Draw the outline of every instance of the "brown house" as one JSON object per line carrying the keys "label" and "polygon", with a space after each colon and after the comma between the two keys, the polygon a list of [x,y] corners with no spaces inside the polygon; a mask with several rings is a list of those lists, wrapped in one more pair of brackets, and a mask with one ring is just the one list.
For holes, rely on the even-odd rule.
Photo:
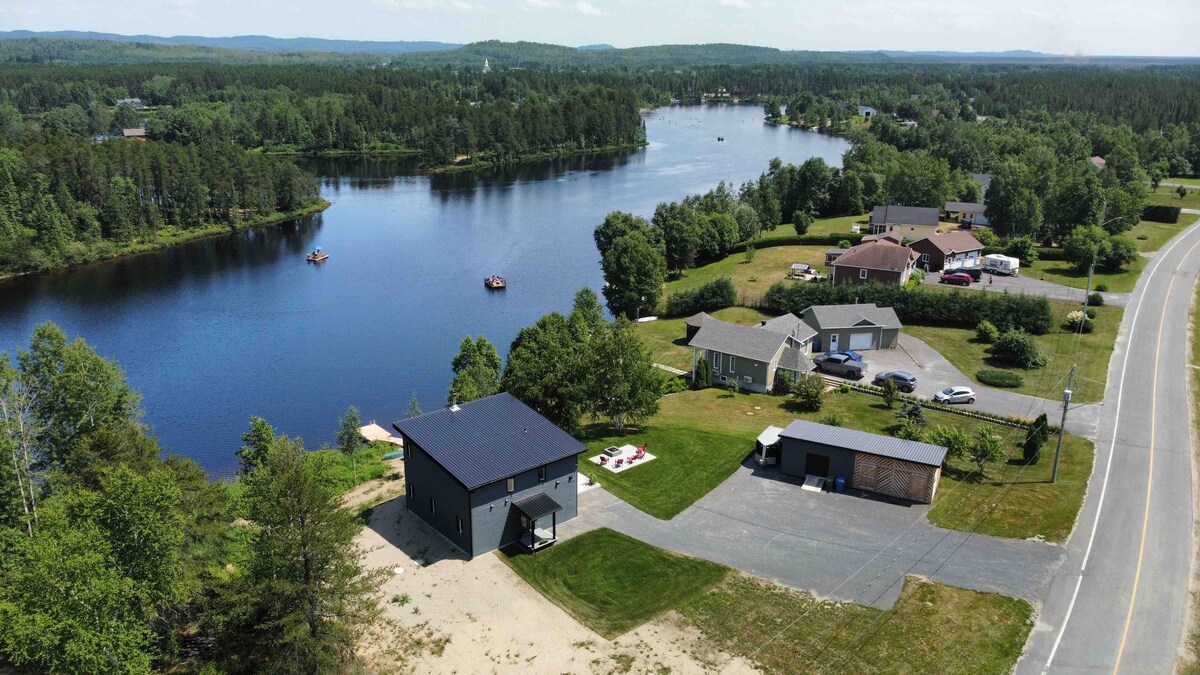
{"label": "brown house", "polygon": [[852,247],[832,262],[832,278],[834,284],[845,283],[861,284],[871,282],[902,285],[908,282],[918,254],[908,247],[897,245],[886,240],[861,244]]}
{"label": "brown house", "polygon": [[954,231],[930,236],[910,244],[910,248],[920,255],[916,266],[928,272],[937,272],[976,267],[982,264],[982,259],[984,246],[969,233],[964,231]]}

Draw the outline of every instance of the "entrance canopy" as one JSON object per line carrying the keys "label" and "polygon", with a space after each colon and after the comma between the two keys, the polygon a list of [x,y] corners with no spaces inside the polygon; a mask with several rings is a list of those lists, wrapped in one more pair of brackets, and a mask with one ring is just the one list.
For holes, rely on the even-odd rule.
{"label": "entrance canopy", "polygon": [[516,508],[528,518],[534,521],[562,510],[562,507],[546,493],[542,492],[530,496],[512,501],[512,505]]}

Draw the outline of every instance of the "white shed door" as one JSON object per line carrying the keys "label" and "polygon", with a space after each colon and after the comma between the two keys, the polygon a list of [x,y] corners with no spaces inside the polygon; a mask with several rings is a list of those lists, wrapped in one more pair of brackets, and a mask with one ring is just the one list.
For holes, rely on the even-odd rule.
{"label": "white shed door", "polygon": [[852,333],[850,336],[849,348],[852,350],[868,350],[874,348],[874,337],[873,333]]}

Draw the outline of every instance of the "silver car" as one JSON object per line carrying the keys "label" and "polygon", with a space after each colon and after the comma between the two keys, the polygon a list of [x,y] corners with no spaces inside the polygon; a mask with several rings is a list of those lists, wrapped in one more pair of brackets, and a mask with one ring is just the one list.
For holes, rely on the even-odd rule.
{"label": "silver car", "polygon": [[934,402],[947,404],[952,403],[961,403],[974,404],[976,396],[975,393],[971,388],[963,386],[948,387],[936,393],[933,397]]}

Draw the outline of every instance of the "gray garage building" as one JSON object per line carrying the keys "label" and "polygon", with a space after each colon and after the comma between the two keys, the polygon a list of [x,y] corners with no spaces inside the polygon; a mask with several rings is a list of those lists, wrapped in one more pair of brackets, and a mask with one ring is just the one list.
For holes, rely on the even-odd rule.
{"label": "gray garage building", "polygon": [[813,343],[813,351],[866,350],[896,347],[902,325],[893,308],[878,306],[872,303],[837,305],[814,305],[800,312],[800,318],[817,333]]}
{"label": "gray garage building", "polygon": [[931,503],[935,495],[947,449],[943,447],[806,421],[796,420],[778,434],[781,441],[779,464],[781,473],[792,476],[844,477],[849,487],[917,502]]}
{"label": "gray garage building", "polygon": [[470,557],[517,542],[534,551],[555,542],[557,525],[577,516],[577,457],[587,447],[507,392],[393,423],[405,443],[404,463],[407,507]]}

